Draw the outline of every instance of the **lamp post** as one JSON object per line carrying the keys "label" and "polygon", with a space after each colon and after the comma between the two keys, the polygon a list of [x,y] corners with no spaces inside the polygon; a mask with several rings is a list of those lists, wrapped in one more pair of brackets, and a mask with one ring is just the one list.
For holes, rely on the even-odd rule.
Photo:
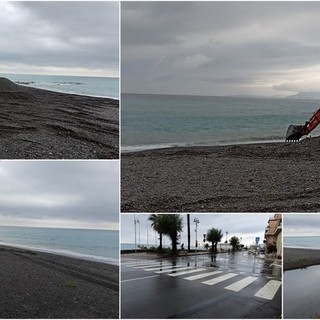
{"label": "lamp post", "polygon": [[228,250],[228,231],[226,231],[226,245],[227,243],[226,247]]}
{"label": "lamp post", "polygon": [[140,226],[139,219],[136,218],[134,214],[134,219],[135,235],[135,254],[137,251],[137,246],[136,231],[136,224],[139,223],[139,242],[140,240]]}
{"label": "lamp post", "polygon": [[197,237],[197,231],[199,220],[198,218],[194,218],[193,222],[196,224],[196,230],[195,228],[196,236],[196,253],[197,251],[198,244]]}

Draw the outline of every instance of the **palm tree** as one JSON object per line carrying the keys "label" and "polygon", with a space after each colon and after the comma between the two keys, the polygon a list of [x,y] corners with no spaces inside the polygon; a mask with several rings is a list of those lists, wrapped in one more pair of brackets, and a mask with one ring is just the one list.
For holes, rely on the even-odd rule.
{"label": "palm tree", "polygon": [[212,228],[207,231],[207,235],[206,237],[207,241],[212,242],[212,247],[211,249],[212,253],[217,252],[217,246],[218,242],[220,242],[223,236],[222,230],[220,229],[219,229]]}
{"label": "palm tree", "polygon": [[171,239],[172,245],[172,254],[176,254],[177,250],[178,238],[178,233],[182,231],[183,225],[183,220],[181,216],[177,214],[162,214],[161,217],[161,222],[163,234],[167,235]]}
{"label": "palm tree", "polygon": [[161,253],[162,251],[162,235],[163,235],[161,223],[161,215],[153,214],[151,214],[148,219],[150,222],[151,220],[151,226],[159,235],[159,248],[158,248]]}
{"label": "palm tree", "polygon": [[190,252],[190,214],[187,214],[187,232],[188,248],[188,252]]}
{"label": "palm tree", "polygon": [[234,236],[229,240],[231,247],[232,245],[232,250],[233,252],[236,251],[237,248],[240,243],[239,240],[239,238],[235,236]]}
{"label": "palm tree", "polygon": [[172,253],[176,255],[177,249],[178,233],[182,231],[183,221],[181,216],[176,214],[151,214],[148,219],[151,221],[151,225],[153,229],[159,233],[160,238],[160,242],[159,251],[162,251],[162,237],[163,235],[167,235],[171,239],[172,245]]}

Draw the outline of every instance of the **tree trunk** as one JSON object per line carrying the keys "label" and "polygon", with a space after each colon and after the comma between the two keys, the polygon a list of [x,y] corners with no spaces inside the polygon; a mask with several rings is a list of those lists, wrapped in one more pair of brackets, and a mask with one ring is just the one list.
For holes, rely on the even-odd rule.
{"label": "tree trunk", "polygon": [[176,235],[172,237],[171,236],[172,244],[172,253],[174,256],[177,252],[177,237]]}
{"label": "tree trunk", "polygon": [[190,214],[187,214],[187,229],[188,235],[187,233],[188,247],[188,252],[190,252]]}
{"label": "tree trunk", "polygon": [[162,233],[159,233],[159,251],[162,252]]}

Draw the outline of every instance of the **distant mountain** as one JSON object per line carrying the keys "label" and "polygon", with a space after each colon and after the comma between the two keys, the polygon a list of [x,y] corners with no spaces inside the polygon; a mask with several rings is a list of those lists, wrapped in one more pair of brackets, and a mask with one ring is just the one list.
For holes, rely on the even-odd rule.
{"label": "distant mountain", "polygon": [[286,97],[288,98],[286,99],[305,99],[320,100],[320,92],[299,92],[298,94]]}

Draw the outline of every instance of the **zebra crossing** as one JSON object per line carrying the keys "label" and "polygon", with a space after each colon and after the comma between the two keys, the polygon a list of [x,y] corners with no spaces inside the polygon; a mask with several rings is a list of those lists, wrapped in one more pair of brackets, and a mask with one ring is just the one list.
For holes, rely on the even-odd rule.
{"label": "zebra crossing", "polygon": [[[259,276],[246,275],[240,272],[240,273],[217,270],[211,272],[208,268],[187,266],[182,264],[173,265],[172,263],[148,262],[127,261],[122,263],[122,266],[130,268],[138,269],[149,272],[152,272],[158,275],[165,275],[173,278],[180,277],[187,281],[200,281],[203,285],[212,286],[216,285],[225,281],[233,279],[234,282],[224,287],[224,289],[235,292],[239,292],[248,287],[259,279]],[[266,300],[272,300],[281,286],[282,282],[278,280],[268,279],[268,282],[254,294],[255,297]]]}

